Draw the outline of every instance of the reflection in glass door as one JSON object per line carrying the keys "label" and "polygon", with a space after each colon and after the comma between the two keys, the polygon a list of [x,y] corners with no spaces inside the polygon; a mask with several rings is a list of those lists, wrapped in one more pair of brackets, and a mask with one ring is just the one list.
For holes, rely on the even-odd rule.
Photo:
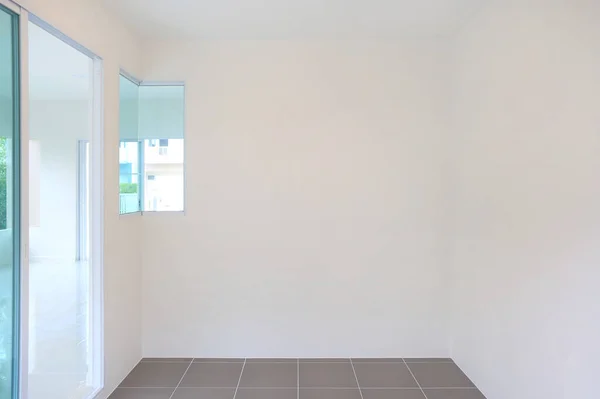
{"label": "reflection in glass door", "polygon": [[18,337],[19,271],[19,157],[19,120],[20,116],[19,103],[19,85],[18,72],[19,68],[18,45],[18,16],[0,5],[0,399],[16,398],[18,383],[17,361],[18,357]]}

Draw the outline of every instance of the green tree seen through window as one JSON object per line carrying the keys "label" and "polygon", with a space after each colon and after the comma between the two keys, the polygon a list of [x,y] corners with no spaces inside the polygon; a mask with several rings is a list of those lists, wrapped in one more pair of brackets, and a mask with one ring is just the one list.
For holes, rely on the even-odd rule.
{"label": "green tree seen through window", "polygon": [[120,193],[123,194],[137,193],[138,191],[138,184],[136,183],[120,183]]}

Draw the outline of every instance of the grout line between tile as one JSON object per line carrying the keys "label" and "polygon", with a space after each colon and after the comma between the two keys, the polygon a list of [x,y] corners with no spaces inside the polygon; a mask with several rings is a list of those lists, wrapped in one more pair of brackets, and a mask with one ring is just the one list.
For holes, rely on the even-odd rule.
{"label": "grout line between tile", "polygon": [[169,397],[169,399],[172,399],[176,391],[179,387],[184,378],[194,361],[194,358],[192,358],[189,365],[188,366],[182,376],[177,385]]}
{"label": "grout line between tile", "polygon": [[187,360],[186,362],[182,361],[151,361],[143,360],[139,362],[144,364],[149,363],[167,363],[171,364],[176,363],[176,364],[187,363]]}
{"label": "grout line between tile", "polygon": [[[212,359],[200,358],[195,358],[193,363],[229,363],[238,364],[242,363],[246,360],[244,359],[231,359],[221,358],[223,359],[216,358]],[[252,361],[248,361],[249,363]]]}
{"label": "grout line between tile", "polygon": [[425,399],[429,399],[428,398],[424,391],[419,382],[416,378],[412,371],[405,360],[403,359],[405,365],[409,371],[411,375],[417,384],[423,395]]}
{"label": "grout line between tile", "polygon": [[362,390],[360,387],[354,365],[352,359],[350,359],[350,361],[357,385],[361,398],[361,399],[365,399],[363,397]]}
{"label": "grout line between tile", "polygon": [[235,399],[235,398],[237,394],[242,377],[243,373],[247,360],[247,358],[244,358],[244,362],[242,366],[242,367],[238,381],[235,392],[234,393],[233,399]]}
{"label": "grout line between tile", "polygon": [[298,363],[305,364],[347,364],[350,362],[346,361],[303,361]]}
{"label": "grout line between tile", "polygon": [[300,370],[300,361],[301,360],[297,359],[297,399],[300,399],[300,388],[299,384]]}
{"label": "grout line between tile", "polygon": [[405,362],[401,361],[394,362],[392,361],[370,361],[372,362],[366,361],[359,361],[361,362],[357,362],[357,364],[402,364]]}

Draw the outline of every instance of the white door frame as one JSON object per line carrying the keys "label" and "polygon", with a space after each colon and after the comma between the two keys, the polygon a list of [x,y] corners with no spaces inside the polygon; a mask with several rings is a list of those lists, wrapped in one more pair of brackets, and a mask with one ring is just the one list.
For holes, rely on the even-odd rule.
{"label": "white door frame", "polygon": [[20,14],[22,9],[20,5],[17,4],[17,3],[10,0],[0,0],[0,4],[1,4],[17,14]]}
{"label": "white door frame", "polygon": [[20,319],[19,392],[19,398],[28,399],[29,349],[29,278],[30,274],[29,251],[29,139],[30,135],[29,128],[29,53],[28,24],[29,14],[27,10],[21,9],[19,25],[20,29],[20,71],[21,91],[20,95],[21,127],[20,137],[21,163],[20,167],[21,174],[20,185],[21,195],[20,199],[21,205],[20,231],[21,247],[21,264]]}

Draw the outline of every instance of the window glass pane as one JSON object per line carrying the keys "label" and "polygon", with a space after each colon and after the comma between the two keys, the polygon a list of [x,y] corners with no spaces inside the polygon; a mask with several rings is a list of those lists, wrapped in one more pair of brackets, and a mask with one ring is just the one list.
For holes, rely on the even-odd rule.
{"label": "window glass pane", "polygon": [[138,140],[139,98],[139,86],[133,82],[121,75],[120,78],[119,94],[120,98],[119,111],[119,124],[120,128],[119,133],[121,141],[132,140]]}
{"label": "window glass pane", "polygon": [[139,126],[138,137],[141,139],[184,139],[184,86],[156,86],[158,85],[146,86],[143,85],[139,87]]}
{"label": "window glass pane", "polygon": [[138,142],[139,108],[139,88],[138,84],[133,82],[120,74],[120,109],[119,113],[120,131],[119,164],[119,210],[120,214],[136,212],[140,211],[141,203],[141,189],[140,185],[141,177],[141,170],[140,143]]}
{"label": "window glass pane", "polygon": [[[182,211],[184,208],[184,139],[160,139],[160,146],[153,145],[152,140],[144,140],[144,168],[145,180],[144,185],[145,189],[144,196],[144,210],[149,211]],[[168,146],[163,146],[162,143],[168,141]]]}
{"label": "window glass pane", "polygon": [[141,194],[140,179],[141,175],[140,166],[140,143],[136,141],[132,142],[121,142],[119,150],[119,205],[120,213],[122,214],[140,211],[141,199]]}
{"label": "window glass pane", "polygon": [[18,281],[19,261],[18,249],[18,206],[19,202],[18,193],[18,146],[19,128],[18,124],[19,106],[17,64],[18,60],[15,56],[17,49],[17,16],[0,6],[0,399],[15,397],[17,388],[14,384],[15,371],[17,367],[16,339],[13,335],[14,327],[18,326],[17,315],[13,311],[18,300],[15,288]]}
{"label": "window glass pane", "polygon": [[119,151],[120,173],[119,177],[120,189],[120,214],[142,211],[183,211],[184,204],[184,86],[163,86],[157,85],[139,86],[121,75],[120,80],[120,147]]}
{"label": "window glass pane", "polygon": [[140,90],[138,137],[143,143],[143,206],[145,211],[182,211],[184,207],[184,86],[147,86],[141,85]]}

